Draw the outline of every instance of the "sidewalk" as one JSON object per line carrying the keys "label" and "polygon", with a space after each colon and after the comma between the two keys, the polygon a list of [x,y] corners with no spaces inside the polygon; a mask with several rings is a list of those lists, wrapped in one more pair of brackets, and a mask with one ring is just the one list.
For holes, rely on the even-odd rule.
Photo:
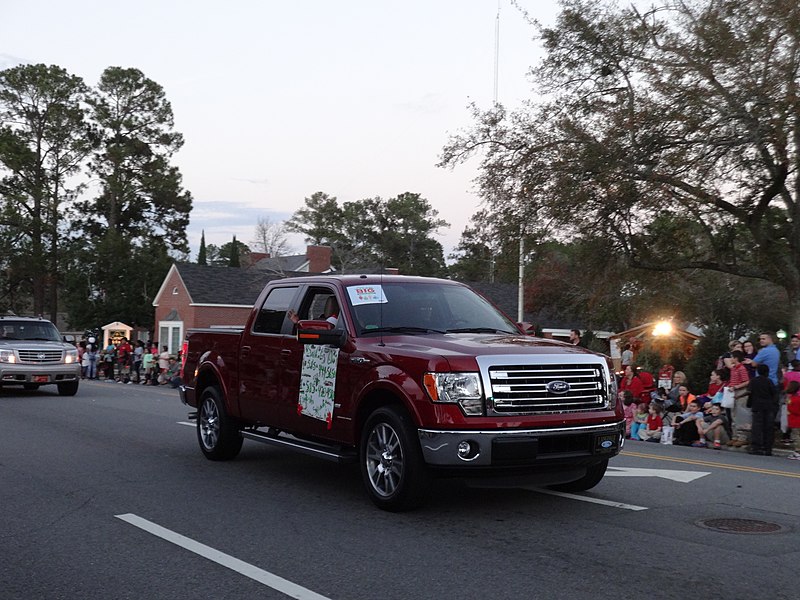
{"label": "sidewalk", "polygon": [[[749,446],[737,447],[726,446],[724,445],[720,448],[715,450],[712,446],[702,447],[682,446],[684,447],[691,448],[702,453],[707,452],[730,452],[747,453]],[[785,445],[782,443],[774,443],[772,450],[772,457],[787,458],[793,451],[790,445]],[[661,445],[660,443],[648,442],[626,438],[625,443],[634,443],[638,449],[639,445],[647,447]]]}

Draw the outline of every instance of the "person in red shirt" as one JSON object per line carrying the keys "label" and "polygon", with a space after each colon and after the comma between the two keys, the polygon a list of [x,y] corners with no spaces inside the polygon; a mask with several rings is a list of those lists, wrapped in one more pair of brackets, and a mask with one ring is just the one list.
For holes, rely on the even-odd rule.
{"label": "person in red shirt", "polygon": [[660,441],[662,434],[663,421],[662,416],[662,410],[660,406],[655,403],[651,403],[649,407],[649,412],[646,424],[646,427],[638,431],[639,439],[643,441],[656,442]]}
{"label": "person in red shirt", "polygon": [[639,402],[644,391],[644,387],[642,381],[634,369],[631,365],[626,365],[623,377],[619,385],[619,391],[622,392],[629,390],[636,402]]}
{"label": "person in red shirt", "polygon": [[131,383],[130,377],[131,361],[133,349],[127,338],[123,337],[120,343],[117,347],[117,358],[120,371],[118,381],[122,383]]}
{"label": "person in red shirt", "polygon": [[730,377],[728,368],[723,368],[721,369],[717,369],[711,372],[707,391],[697,398],[701,405],[705,405],[705,402],[712,402],[715,396],[721,389],[727,385],[727,381]]}
{"label": "person in red shirt", "polygon": [[735,392],[735,402],[732,418],[734,437],[727,445],[737,447],[748,446],[752,428],[752,414],[747,405],[749,394],[749,384],[750,376],[744,364],[745,355],[742,351],[736,350],[731,353],[731,360],[730,379],[727,386]]}
{"label": "person in red shirt", "polygon": [[[791,438],[794,450],[787,458],[800,461],[800,383],[795,378],[787,382],[786,393],[788,426],[791,430]],[[793,360],[793,364],[800,363],[798,360]]]}
{"label": "person in red shirt", "polygon": [[651,394],[655,389],[655,384],[653,376],[650,372],[642,369],[637,369],[637,375],[642,383],[643,389],[640,399],[642,403],[649,405],[651,398]]}

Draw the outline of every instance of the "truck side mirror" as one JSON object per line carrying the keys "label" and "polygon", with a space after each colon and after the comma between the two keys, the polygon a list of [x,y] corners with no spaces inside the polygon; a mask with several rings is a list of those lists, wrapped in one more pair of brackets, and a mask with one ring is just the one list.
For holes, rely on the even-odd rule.
{"label": "truck side mirror", "polygon": [[336,329],[330,322],[323,320],[300,320],[297,325],[297,339],[300,344],[321,345],[331,345],[341,349],[347,341],[347,331],[343,328]]}
{"label": "truck side mirror", "polygon": [[67,343],[71,343],[74,344],[75,342],[75,336],[73,335],[64,335],[63,337],[63,341]]}

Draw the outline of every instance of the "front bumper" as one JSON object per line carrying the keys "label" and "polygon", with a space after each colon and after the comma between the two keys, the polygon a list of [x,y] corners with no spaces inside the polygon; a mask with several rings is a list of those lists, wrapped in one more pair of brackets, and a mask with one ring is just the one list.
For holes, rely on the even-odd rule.
{"label": "front bumper", "polygon": [[40,365],[15,363],[1,363],[0,368],[0,384],[9,385],[31,383],[42,385],[61,383],[80,380],[81,368],[79,364],[44,364]]}
{"label": "front bumper", "polygon": [[188,405],[187,391],[194,388],[190,388],[184,384],[178,386],[179,395],[181,401],[184,405]]}
{"label": "front bumper", "polygon": [[[438,467],[482,468],[491,467],[530,467],[556,463],[587,462],[611,457],[619,453],[623,446],[625,429],[624,420],[616,423],[598,425],[518,430],[443,431],[424,429],[417,430],[426,464]],[[459,447],[464,441],[469,445],[470,451],[459,453]]]}

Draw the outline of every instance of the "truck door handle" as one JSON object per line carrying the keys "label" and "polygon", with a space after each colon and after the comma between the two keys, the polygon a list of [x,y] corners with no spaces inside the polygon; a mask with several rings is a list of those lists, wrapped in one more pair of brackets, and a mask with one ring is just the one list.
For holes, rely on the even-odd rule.
{"label": "truck door handle", "polygon": [[242,346],[240,349],[240,353],[242,357],[243,357],[247,356],[250,352],[251,348],[250,346]]}
{"label": "truck door handle", "polygon": [[292,353],[292,351],[288,349],[282,349],[280,355],[281,353],[281,359],[287,359]]}

